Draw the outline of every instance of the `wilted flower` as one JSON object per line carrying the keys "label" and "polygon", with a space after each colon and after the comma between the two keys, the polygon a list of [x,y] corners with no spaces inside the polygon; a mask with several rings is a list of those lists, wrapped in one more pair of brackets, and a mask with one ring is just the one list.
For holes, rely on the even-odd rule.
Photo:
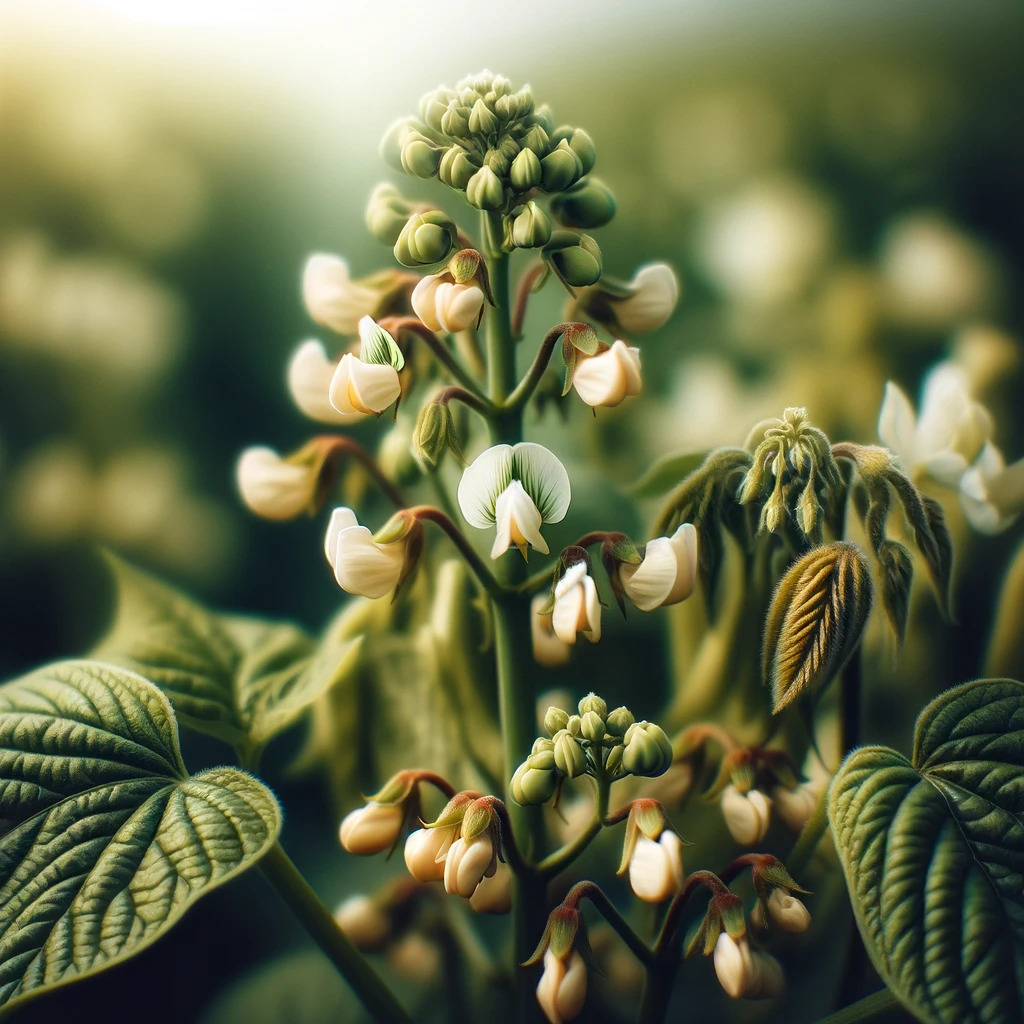
{"label": "wilted flower", "polygon": [[572,375],[572,385],[585,403],[593,407],[613,407],[619,405],[625,398],[639,394],[642,388],[640,369],[639,349],[627,346],[622,340],[616,340],[612,346],[592,356],[579,356]]}
{"label": "wilted flower", "polygon": [[560,1024],[579,1015],[585,1003],[587,986],[587,968],[581,954],[574,950],[566,961],[548,949],[544,954],[544,970],[537,988],[537,999],[550,1024]]}
{"label": "wilted flower", "polygon": [[362,412],[341,412],[332,405],[329,396],[330,388],[336,369],[336,362],[328,359],[323,345],[314,338],[302,343],[294,353],[288,368],[288,387],[294,402],[305,415],[319,422],[331,424],[348,424],[362,419]]}
{"label": "wilted flower", "polygon": [[685,600],[694,590],[698,565],[697,532],[693,524],[683,523],[670,538],[666,537],[655,538],[647,543],[642,562],[638,564],[620,563],[618,567],[619,581],[627,597],[643,612]]}
{"label": "wilted flower", "polygon": [[360,318],[374,314],[380,301],[380,294],[378,290],[351,279],[346,261],[334,255],[318,253],[309,257],[304,269],[302,285],[303,299],[309,314],[314,321],[341,334],[355,334]]}
{"label": "wilted flower", "polygon": [[403,806],[399,803],[383,804],[371,800],[363,807],[353,810],[342,821],[339,832],[340,843],[348,853],[363,855],[382,852],[393,847],[401,831],[405,814]]}
{"label": "wilted flower", "polygon": [[424,277],[416,286],[411,297],[411,303],[414,311],[422,323],[434,332],[456,333],[475,325],[479,318],[484,302],[484,294],[481,288],[473,283],[458,284],[453,281],[447,273]]}
{"label": "wilted flower", "polygon": [[580,631],[592,643],[599,642],[601,634],[601,606],[594,581],[588,573],[586,562],[578,562],[568,568],[555,587],[552,614],[552,628],[557,638],[565,644],[575,644],[577,635]]}
{"label": "wilted flower", "polygon": [[236,479],[241,496],[249,509],[261,517],[273,520],[288,520],[314,508],[322,466],[320,462],[308,460],[301,462],[284,459],[269,447],[250,447],[242,453],[236,466]]}
{"label": "wilted flower", "polygon": [[722,793],[721,806],[728,829],[737,843],[744,846],[750,846],[762,841],[766,835],[770,820],[772,801],[762,792],[754,788],[743,794],[734,784],[729,784]]}

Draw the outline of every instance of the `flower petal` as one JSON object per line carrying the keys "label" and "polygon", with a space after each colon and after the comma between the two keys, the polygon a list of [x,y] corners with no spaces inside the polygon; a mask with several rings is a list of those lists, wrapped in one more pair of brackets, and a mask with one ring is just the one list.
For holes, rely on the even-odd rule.
{"label": "flower petal", "polygon": [[346,507],[336,507],[332,513],[325,536],[325,551],[327,559],[333,569],[335,565],[335,559],[338,537],[342,530],[359,525],[353,511]]}
{"label": "flower petal", "polygon": [[910,400],[899,386],[889,380],[886,384],[884,397],[879,417],[878,432],[880,438],[898,457],[905,471],[912,472],[916,464],[917,454],[915,432],[915,414]]}
{"label": "flower petal", "polygon": [[374,313],[379,298],[376,291],[351,280],[347,263],[343,259],[331,254],[318,253],[309,257],[304,269],[302,285],[303,299],[309,314],[314,321],[342,334],[355,333],[360,317]]}
{"label": "flower petal", "polygon": [[288,387],[295,404],[305,415],[319,422],[331,424],[346,424],[362,419],[362,414],[340,412],[331,405],[329,391],[336,367],[335,363],[328,359],[323,345],[315,339],[309,339],[301,344],[294,353],[288,367]]}
{"label": "flower petal", "polygon": [[643,333],[658,329],[669,319],[677,303],[679,295],[679,285],[677,277],[671,267],[664,263],[652,263],[639,268],[630,285],[633,294],[614,303],[614,312],[620,326],[628,333]]}
{"label": "flower petal", "polygon": [[236,469],[236,478],[239,490],[246,505],[258,515],[273,520],[286,520],[294,518],[309,508],[314,499],[318,477],[316,467],[294,464],[282,459],[272,448],[256,446],[246,449],[239,458]]}
{"label": "flower petal", "polygon": [[530,545],[542,553],[548,553],[548,547],[540,533],[541,514],[519,480],[513,480],[497,499],[495,506],[497,537],[491,553],[491,558],[496,558],[513,543],[525,554],[525,545]]}
{"label": "flower petal", "polygon": [[336,579],[340,587],[350,593],[371,598],[381,598],[394,589],[400,579],[405,557],[405,545],[399,542],[380,545],[375,543],[369,530],[362,526],[351,526],[338,534],[334,568]]}
{"label": "flower petal", "polygon": [[436,292],[443,279],[437,275],[428,275],[419,281],[412,292],[410,301],[413,310],[422,323],[432,331],[441,332],[443,328],[436,312]]}
{"label": "flower petal", "polygon": [[404,356],[392,336],[369,316],[363,316],[358,323],[358,330],[361,344],[359,357],[361,362],[372,365],[387,365],[398,371],[402,370],[405,364]]}
{"label": "flower petal", "polygon": [[666,537],[659,537],[648,542],[643,560],[639,565],[621,564],[619,568],[619,579],[627,596],[639,610],[649,612],[659,607],[666,601],[673,589],[678,573],[677,557],[671,540]]}
{"label": "flower petal", "polygon": [[571,488],[567,472],[556,456],[542,445],[531,442],[521,442],[512,449],[511,479],[519,479],[539,510],[544,523],[558,523],[564,518],[571,500]]}
{"label": "flower petal", "polygon": [[477,320],[484,301],[484,294],[478,286],[445,282],[439,285],[435,294],[435,306],[437,319],[447,333],[456,333],[475,324]]}
{"label": "flower petal", "polygon": [[478,456],[463,473],[458,490],[458,502],[464,516],[469,524],[478,528],[486,528],[496,523],[495,506],[498,497],[512,481],[512,447],[504,444],[491,447]]}

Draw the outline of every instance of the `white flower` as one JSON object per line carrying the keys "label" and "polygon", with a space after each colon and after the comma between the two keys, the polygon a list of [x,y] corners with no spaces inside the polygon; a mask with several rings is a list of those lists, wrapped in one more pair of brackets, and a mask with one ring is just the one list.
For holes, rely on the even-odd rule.
{"label": "white flower", "polygon": [[625,398],[639,394],[642,387],[639,349],[627,346],[623,341],[617,339],[609,349],[591,356],[580,356],[573,372],[572,385],[585,403],[593,407],[613,407],[619,405]]}
{"label": "white flower", "polygon": [[394,590],[401,578],[406,557],[406,544],[402,541],[377,544],[368,528],[359,525],[353,510],[339,506],[332,513],[325,539],[325,552],[339,586],[348,593],[371,598],[382,597]]}
{"label": "white flower", "polygon": [[682,841],[676,833],[666,828],[656,842],[642,835],[637,838],[629,863],[629,881],[634,894],[642,900],[652,903],[661,903],[682,891],[684,879],[682,853]]}
{"label": "white flower", "polygon": [[941,483],[956,487],[962,475],[992,435],[993,425],[989,413],[969,395],[965,372],[949,361],[934,367],[924,380],[920,414],[915,418],[913,407],[905,393],[894,383],[888,381],[880,413],[878,429],[880,438],[898,457],[904,471],[911,475],[925,473]]}
{"label": "white flower", "polygon": [[571,647],[556,636],[553,629],[551,613],[541,614],[539,609],[547,602],[547,594],[540,594],[535,596],[531,602],[530,615],[533,658],[538,664],[548,667],[556,667],[566,663],[571,656]]}
{"label": "white flower", "polygon": [[498,445],[483,452],[464,472],[458,490],[458,502],[467,522],[480,529],[496,525],[496,537],[491,552],[491,558],[497,558],[514,543],[525,556],[528,544],[545,554],[549,548],[540,533],[541,523],[557,523],[563,519],[569,506],[571,491],[568,476],[560,461],[549,451],[538,443],[524,442],[514,446]]}
{"label": "white flower", "polygon": [[582,956],[574,950],[567,963],[548,949],[544,955],[544,970],[537,988],[537,999],[550,1024],[560,1024],[579,1015],[585,1003],[587,986],[587,968]]}
{"label": "white flower", "polygon": [[456,828],[443,826],[436,828],[423,828],[413,831],[407,838],[404,850],[404,857],[407,868],[416,879],[423,882],[440,880],[444,877],[446,858],[455,837]]}
{"label": "white flower", "polygon": [[288,387],[295,404],[305,415],[319,422],[331,424],[345,424],[361,420],[363,414],[359,412],[346,413],[340,412],[330,403],[329,392],[336,369],[336,363],[328,359],[323,345],[314,338],[302,343],[296,350],[289,364],[288,373]]}
{"label": "white flower", "polygon": [[[767,901],[767,909],[770,920],[782,931],[797,933],[806,931],[811,921],[811,916],[803,902],[782,888],[777,887],[772,889]],[[759,923],[764,924],[762,915],[758,913]],[[760,911],[760,903],[757,909]]]}
{"label": "white flower", "polygon": [[795,832],[799,833],[814,812],[824,789],[820,785],[810,782],[804,782],[792,790],[782,786],[777,786],[772,789],[771,798],[775,812],[788,828]]}
{"label": "white flower", "polygon": [[567,644],[575,644],[577,632],[582,632],[591,643],[599,642],[601,634],[601,606],[594,580],[588,575],[586,562],[579,562],[569,567],[555,587],[552,615],[552,627],[557,638]]}
{"label": "white flower", "polygon": [[289,520],[312,508],[314,504],[321,468],[318,463],[297,464],[282,458],[270,447],[250,447],[242,453],[236,466],[236,480],[243,500],[249,509],[261,517],[273,520]]}
{"label": "white flower", "polygon": [[445,275],[433,275],[422,278],[412,292],[411,299],[412,308],[423,324],[434,332],[456,333],[477,324],[484,301],[484,292],[475,284],[459,284],[452,281]]}
{"label": "white flower", "polygon": [[400,804],[381,804],[370,800],[365,806],[352,811],[342,821],[339,831],[340,843],[348,853],[363,855],[379,853],[389,849],[395,844],[401,831],[404,818],[404,810]]}
{"label": "white flower", "polygon": [[771,812],[771,800],[762,792],[756,789],[752,789],[744,795],[734,785],[730,784],[722,792],[721,805],[727,826],[735,841],[743,846],[750,846],[762,841],[767,833]]}
{"label": "white flower", "polygon": [[732,998],[765,998],[781,994],[784,984],[781,968],[777,961],[769,955],[751,950],[748,939],[744,936],[735,940],[723,931],[718,938],[714,952],[714,966],[720,983],[727,994]]}
{"label": "white flower", "polygon": [[343,356],[333,374],[328,393],[330,404],[339,412],[347,415],[360,414],[380,414],[402,394],[398,373],[404,366],[404,359],[393,338],[367,315],[358,321],[361,346],[359,357],[349,352]]}
{"label": "white flower", "polygon": [[679,296],[679,282],[672,268],[668,264],[657,262],[640,267],[629,285],[631,293],[626,297],[612,302],[615,318],[626,333],[644,333],[656,330],[665,324],[675,309]]}
{"label": "white flower", "polygon": [[671,538],[665,537],[656,538],[647,543],[643,560],[639,565],[621,563],[618,568],[619,580],[627,597],[643,612],[685,600],[694,590],[698,566],[697,535],[696,529],[692,524],[684,523],[675,532]]}
{"label": "white flower", "polygon": [[1007,528],[1024,508],[1024,458],[1007,467],[1001,453],[991,443],[986,443],[974,464],[965,471],[960,481],[960,500],[965,516],[974,528],[980,532],[994,534]]}
{"label": "white flower", "polygon": [[485,877],[492,877],[497,869],[497,853],[492,837],[487,831],[469,841],[461,837],[453,842],[446,856],[444,872],[444,886],[449,894],[458,895],[468,899],[472,896]]}
{"label": "white flower", "polygon": [[337,908],[334,916],[338,925],[353,944],[360,950],[367,951],[378,949],[384,944],[391,932],[391,920],[371,897],[358,893],[346,899]]}
{"label": "white flower", "polygon": [[341,334],[354,334],[360,319],[375,312],[380,300],[378,291],[351,279],[347,263],[335,255],[319,253],[310,256],[304,268],[302,284],[303,299],[309,314],[314,321]]}
{"label": "white flower", "polygon": [[473,893],[469,900],[471,908],[478,913],[505,914],[512,909],[512,873],[506,864],[499,863],[493,875],[484,877]]}

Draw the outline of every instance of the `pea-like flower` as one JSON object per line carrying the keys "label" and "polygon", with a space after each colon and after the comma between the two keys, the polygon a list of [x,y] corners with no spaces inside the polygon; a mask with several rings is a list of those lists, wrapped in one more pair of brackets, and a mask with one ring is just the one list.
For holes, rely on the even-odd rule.
{"label": "pea-like flower", "polygon": [[344,818],[340,826],[339,835],[341,844],[348,853],[363,855],[379,853],[393,848],[402,830],[405,813],[402,804],[384,804],[371,800],[366,805],[351,812]]}
{"label": "pea-like flower", "polygon": [[434,332],[456,333],[477,324],[484,302],[484,293],[478,285],[472,283],[460,284],[453,281],[447,273],[423,277],[413,290],[411,297],[412,308],[422,323]]}
{"label": "pea-like flower", "polygon": [[525,558],[528,545],[545,554],[549,549],[539,530],[543,523],[558,523],[564,518],[570,502],[571,490],[567,473],[559,460],[543,446],[530,442],[523,442],[514,446],[498,445],[483,452],[464,472],[458,490],[458,502],[467,522],[478,528],[496,527],[496,536],[491,552],[491,558],[497,558],[512,545],[517,546]]}
{"label": "pea-like flower", "polygon": [[297,348],[289,364],[287,377],[289,391],[297,407],[307,416],[316,421],[336,425],[360,421],[364,415],[360,412],[345,413],[338,410],[331,404],[329,394],[337,363],[328,358],[323,345],[315,339],[308,339]]}
{"label": "pea-like flower", "polygon": [[646,902],[659,903],[671,898],[682,891],[684,880],[682,853],[683,840],[674,832],[666,828],[656,841],[642,835],[637,837],[630,859],[628,868],[630,885],[635,895]]}
{"label": "pea-like flower", "polygon": [[582,633],[591,643],[599,642],[601,635],[601,606],[595,583],[589,574],[586,562],[578,562],[568,568],[555,587],[552,613],[552,628],[557,638],[565,644],[575,644],[578,633]]}
{"label": "pea-like flower", "polygon": [[[806,931],[811,922],[811,915],[804,903],[781,886],[771,890],[766,902],[768,920],[781,930],[786,932],[799,933]],[[764,918],[760,902],[752,915],[755,923],[766,927],[768,923]]]}
{"label": "pea-like flower", "polygon": [[726,993],[732,998],[767,998],[781,994],[784,988],[784,980],[781,968],[777,960],[769,955],[752,949],[746,936],[735,939],[723,930],[717,941],[714,952],[714,966],[719,981]]}
{"label": "pea-like flower", "polygon": [[762,841],[766,835],[770,820],[772,804],[770,798],[760,790],[752,789],[743,794],[735,785],[729,784],[722,793],[721,804],[727,827],[737,843],[744,846],[751,846]]}
{"label": "pea-like flower", "polygon": [[534,659],[538,664],[548,667],[556,667],[564,664],[570,659],[571,647],[556,636],[554,632],[551,613],[542,613],[540,609],[547,603],[547,594],[539,594],[532,599],[530,611],[532,650]]}
{"label": "pea-like flower", "polygon": [[379,414],[391,405],[402,394],[398,373],[404,366],[404,358],[391,335],[368,316],[361,319],[358,326],[361,343],[360,354],[346,353],[340,360],[331,381],[328,394],[330,403],[338,412],[349,416]]}
{"label": "pea-like flower", "polygon": [[1012,524],[1024,507],[1024,458],[1006,467],[1002,453],[991,443],[986,443],[977,459],[964,473],[960,481],[960,502],[965,515],[973,527],[980,532],[991,534],[1000,532]]}
{"label": "pea-like flower", "polygon": [[679,298],[679,282],[674,272],[668,264],[657,262],[640,267],[631,282],[627,285],[628,293],[623,297],[610,301],[616,319],[620,327],[628,334],[652,332],[663,326],[673,313]]}
{"label": "pea-like flower", "polygon": [[367,527],[359,525],[353,510],[340,506],[333,511],[325,538],[325,552],[339,586],[348,593],[373,598],[383,597],[395,589],[407,568],[410,534],[404,538],[384,543],[377,542]]}
{"label": "pea-like flower", "polygon": [[698,565],[698,540],[696,528],[691,523],[684,523],[669,537],[655,538],[647,543],[643,559],[639,564],[618,563],[618,577],[623,590],[636,607],[643,611],[651,611],[656,608],[681,602],[692,595],[696,582]]}
{"label": "pea-like flower", "polygon": [[574,950],[566,960],[558,956],[549,948],[544,954],[544,970],[537,988],[537,999],[550,1024],[560,1024],[579,1015],[585,1003],[587,987],[587,968],[581,954]]}
{"label": "pea-like flower", "polygon": [[444,883],[447,893],[469,899],[474,894],[484,878],[493,876],[498,868],[497,851],[491,832],[484,832],[470,839],[461,836],[453,842],[446,856],[444,871]]}
{"label": "pea-like flower", "polygon": [[580,356],[573,370],[572,385],[585,403],[593,407],[613,407],[619,405],[625,398],[639,394],[642,388],[639,348],[627,346],[622,340],[616,340],[613,345],[592,356]]}
{"label": "pea-like flower", "polygon": [[341,334],[355,334],[359,321],[365,316],[371,316],[375,313],[381,298],[379,290],[351,279],[346,261],[332,254],[317,253],[309,257],[304,268],[302,284],[303,299],[310,317],[317,323]]}
{"label": "pea-like flower", "polygon": [[407,868],[416,879],[423,882],[440,880],[444,878],[446,858],[458,832],[458,825],[416,829],[407,838],[404,849],[404,857]]}
{"label": "pea-like flower", "polygon": [[304,512],[311,511],[315,506],[322,464],[315,460],[294,461],[283,458],[270,447],[257,446],[246,449],[240,456],[236,469],[237,485],[244,502],[250,510],[263,518],[280,521],[293,519]]}

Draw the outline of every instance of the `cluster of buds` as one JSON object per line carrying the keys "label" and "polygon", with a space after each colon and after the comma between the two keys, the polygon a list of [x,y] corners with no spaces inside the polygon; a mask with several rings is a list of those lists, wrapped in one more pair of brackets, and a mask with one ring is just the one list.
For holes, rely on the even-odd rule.
{"label": "cluster of buds", "polygon": [[630,775],[653,777],[663,774],[672,764],[672,746],[663,730],[652,722],[637,722],[625,706],[609,711],[605,702],[593,693],[579,701],[578,714],[571,715],[561,708],[550,707],[544,717],[544,727],[550,736],[537,738],[529,757],[515,770],[509,791],[516,802],[524,805],[545,803],[553,797],[561,781],[586,775],[611,781]]}

